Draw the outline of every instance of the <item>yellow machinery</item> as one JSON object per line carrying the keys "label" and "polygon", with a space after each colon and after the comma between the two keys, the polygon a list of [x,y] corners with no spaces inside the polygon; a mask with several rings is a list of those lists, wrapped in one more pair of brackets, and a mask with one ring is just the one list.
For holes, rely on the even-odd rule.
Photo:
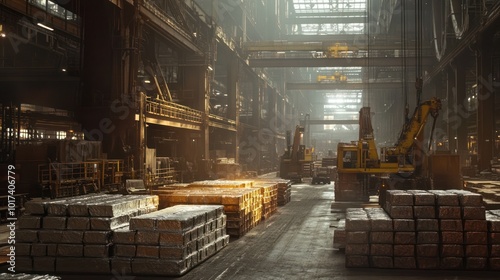
{"label": "yellow machinery", "polygon": [[280,178],[295,180],[300,182],[302,177],[310,177],[311,169],[311,165],[313,161],[313,152],[312,148],[307,148],[303,145],[300,144],[301,136],[304,132],[304,127],[298,126],[297,124],[294,135],[293,142],[290,146],[291,131],[287,131],[287,149],[281,157],[280,164]]}
{"label": "yellow machinery", "polygon": [[347,80],[347,76],[343,74],[341,74],[337,72],[336,71],[337,80],[340,82],[346,82]]}
{"label": "yellow machinery", "polygon": [[318,75],[317,78],[317,82],[322,83],[330,82],[334,82],[336,81],[336,77],[334,76],[322,75]]}
{"label": "yellow machinery", "polygon": [[436,120],[438,113],[441,108],[441,103],[439,99],[434,98],[417,106],[413,116],[404,126],[398,141],[394,147],[386,148],[382,148],[381,159],[378,154],[374,139],[373,130],[371,123],[370,108],[365,106],[360,110],[359,121],[359,140],[348,143],[339,143],[337,147],[337,170],[338,174],[335,187],[335,201],[368,201],[370,196],[378,194],[384,186],[391,185],[390,176],[399,176],[398,179],[414,179],[413,175],[419,175],[414,173],[416,169],[413,160],[412,151],[415,145],[415,141],[420,138],[422,132],[428,118],[429,114]]}
{"label": "yellow machinery", "polygon": [[322,83],[342,82],[346,82],[347,80],[347,76],[339,72],[335,72],[334,75],[318,75],[317,78],[317,82]]}
{"label": "yellow machinery", "polygon": [[345,53],[349,51],[349,47],[346,44],[336,43],[335,44],[327,47],[327,57],[332,58],[338,58],[344,56]]}

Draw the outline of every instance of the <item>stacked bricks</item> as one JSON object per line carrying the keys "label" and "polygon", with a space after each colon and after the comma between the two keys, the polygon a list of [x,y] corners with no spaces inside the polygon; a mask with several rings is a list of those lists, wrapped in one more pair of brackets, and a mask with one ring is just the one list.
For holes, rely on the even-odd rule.
{"label": "stacked bricks", "polygon": [[262,205],[262,213],[261,218],[263,219],[267,219],[273,214],[277,211],[277,193],[278,185],[273,183],[259,183],[254,186],[254,187],[260,189],[261,193]]}
{"label": "stacked bricks", "polygon": [[258,179],[254,180],[210,180],[194,182],[187,185],[182,185],[164,188],[154,191],[160,198],[160,209],[181,204],[193,204],[224,205],[224,210],[228,217],[227,230],[230,235],[234,237],[240,237],[260,223],[261,219],[266,219],[276,212],[280,200],[279,191],[280,184],[287,186],[286,180],[264,179]]}
{"label": "stacked bricks", "polygon": [[[346,267],[369,267],[390,268],[391,264],[390,238],[391,234],[388,230],[386,234],[379,233],[376,221],[386,220],[386,229],[390,229],[388,220],[392,221],[393,238],[392,249],[392,267],[403,269],[433,269],[500,270],[500,215],[493,210],[486,213],[481,195],[462,190],[432,190],[428,191],[418,190],[389,190],[387,194],[386,202],[383,208],[390,218],[383,216],[378,209],[348,209],[346,219]],[[364,243],[365,237],[360,231],[368,231],[370,247],[367,251]],[[368,251],[368,258],[363,257]]]}
{"label": "stacked bricks", "polygon": [[[483,205],[483,199],[481,195],[466,191],[452,190],[448,192],[442,191],[430,191],[436,194],[437,202],[439,209],[440,228],[442,243],[446,241],[452,242],[452,246],[462,242],[463,246],[463,260],[460,264],[460,258],[452,259],[451,265],[443,260],[441,263],[442,268],[460,269],[462,266],[466,269],[473,270],[484,270],[488,268],[488,229],[486,219],[486,211]],[[444,233],[446,232],[452,236],[446,240]],[[446,209],[443,205],[454,205]],[[446,222],[450,223],[447,228]],[[459,245],[456,250],[460,250]],[[457,255],[462,254],[460,251]],[[451,221],[447,220],[451,217]]]}
{"label": "stacked bricks", "polygon": [[291,180],[281,179],[255,179],[256,182],[269,183],[274,183],[278,185],[277,200],[278,207],[279,206],[283,206],[287,204],[287,203],[291,201],[291,190],[292,182]]}
{"label": "stacked bricks", "polygon": [[190,187],[192,186],[181,189],[164,191],[159,190],[153,193],[158,194],[160,202],[159,207],[161,209],[181,204],[196,205],[194,204],[209,205],[223,205],[225,214],[227,215],[227,230],[228,234],[234,237],[239,237],[245,234],[259,222],[262,215],[262,202],[260,189],[245,187],[241,188],[215,187]]}
{"label": "stacked bricks", "polygon": [[345,250],[346,244],[346,236],[345,223],[345,219],[340,219],[334,231],[333,242],[333,248],[336,249],[341,250]]}
{"label": "stacked bricks", "polygon": [[393,257],[396,252],[395,247],[401,245],[395,245],[395,237],[393,231],[393,225],[392,220],[382,208],[370,208],[366,210],[370,223],[370,231],[366,233],[370,247],[370,252],[369,259],[371,267],[384,268],[393,268]]}
{"label": "stacked bricks", "polygon": [[[206,181],[196,182],[189,185],[189,187],[193,188],[205,186],[206,187],[229,188],[257,188],[260,190],[262,203],[262,210],[259,210],[260,205],[257,205],[253,212],[252,217],[254,226],[258,224],[261,219],[266,219],[276,212],[278,205],[278,183],[279,181],[271,179],[264,180],[224,180]],[[259,212],[263,213],[259,216]]]}
{"label": "stacked bricks", "polygon": [[39,202],[31,201],[25,204],[26,213],[30,213],[19,218],[16,236],[17,270],[24,272],[46,272],[69,273],[82,272],[82,263],[86,263],[84,267],[86,272],[100,273],[105,274],[110,272],[110,249],[112,245],[110,238],[113,230],[129,223],[131,217],[149,213],[157,210],[158,200],[156,196],[142,195],[126,196],[116,195],[94,194],[70,198]]}
{"label": "stacked bricks", "polygon": [[500,210],[490,210],[486,212],[486,217],[488,229],[488,236],[489,258],[489,266],[491,270],[500,271]]}
{"label": "stacked bricks", "polygon": [[346,267],[370,267],[369,257],[370,253],[369,234],[370,234],[371,226],[370,220],[366,211],[360,208],[348,208],[346,211],[346,219],[345,230],[346,238],[345,255]]}
{"label": "stacked bricks", "polygon": [[[421,190],[410,190],[408,193],[413,201],[413,212],[415,227],[415,248],[416,266],[420,269],[435,269],[439,268],[440,260],[439,250],[440,245],[439,224],[436,214],[436,199],[434,194]],[[401,195],[405,195],[403,192]]]}
{"label": "stacked bricks", "polygon": [[283,206],[287,204],[287,203],[291,201],[291,188],[292,182],[288,180],[281,180],[278,184],[278,204],[279,206]]}
{"label": "stacked bricks", "polygon": [[190,183],[188,187],[196,188],[205,187],[227,188],[245,188],[252,187],[254,183],[253,181],[249,180],[206,180],[204,181],[199,181],[191,183]]}
{"label": "stacked bricks", "polygon": [[111,261],[112,270],[134,275],[179,276],[185,273],[226,246],[230,240],[225,230],[226,217],[223,213],[223,206],[209,205],[178,205],[163,210],[132,218],[129,227],[114,231],[112,239],[114,244],[114,257]]}
{"label": "stacked bricks", "polygon": [[392,219],[394,235],[393,254],[393,262],[394,268],[398,268],[413,269],[417,267],[416,260],[416,240],[415,221],[413,218],[414,211],[413,204],[413,195],[403,191],[387,191],[386,198],[385,210]]}

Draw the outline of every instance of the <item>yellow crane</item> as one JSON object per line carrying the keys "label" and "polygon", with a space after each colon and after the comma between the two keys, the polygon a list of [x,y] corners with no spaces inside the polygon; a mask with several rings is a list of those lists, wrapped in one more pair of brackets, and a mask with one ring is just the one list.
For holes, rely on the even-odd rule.
{"label": "yellow crane", "polygon": [[339,72],[336,72],[332,75],[318,75],[317,78],[317,82],[322,83],[341,82],[346,82],[347,80],[347,76]]}
{"label": "yellow crane", "polygon": [[366,107],[361,108],[359,115],[359,140],[348,143],[339,143],[337,147],[337,170],[338,174],[335,186],[335,201],[365,201],[369,200],[370,195],[374,195],[379,193],[380,189],[385,183],[381,177],[398,174],[411,174],[416,171],[413,162],[409,159],[412,157],[411,152],[427,121],[428,116],[431,115],[435,121],[441,108],[441,101],[435,97],[430,100],[422,103],[415,109],[414,114],[403,127],[401,134],[395,146],[381,149],[381,157],[379,157],[374,139],[373,130],[371,123],[370,108]]}
{"label": "yellow crane", "polygon": [[349,47],[345,44],[340,43],[336,43],[327,47],[327,57],[332,58],[337,58],[342,57],[349,51]]}
{"label": "yellow crane", "polygon": [[305,145],[300,145],[301,137],[304,132],[304,127],[297,125],[295,131],[292,145],[291,143],[290,145],[291,131],[287,131],[287,148],[284,153],[281,157],[280,164],[280,169],[279,173],[281,178],[294,180],[301,181],[301,178],[310,176],[311,169],[311,165],[313,161],[313,148],[306,148]]}

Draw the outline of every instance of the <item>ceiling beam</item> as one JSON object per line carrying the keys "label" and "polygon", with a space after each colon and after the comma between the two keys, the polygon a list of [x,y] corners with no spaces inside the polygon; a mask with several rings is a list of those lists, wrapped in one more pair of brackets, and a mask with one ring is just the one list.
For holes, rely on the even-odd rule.
{"label": "ceiling beam", "polygon": [[[355,125],[359,124],[359,121],[357,120],[310,120],[307,122],[311,125]],[[304,120],[300,120],[301,125],[302,125],[306,124]]]}
{"label": "ceiling beam", "polygon": [[327,12],[323,13],[295,13],[291,16],[297,17],[295,18],[308,17],[355,17],[359,17],[366,16],[366,12]]}
{"label": "ceiling beam", "polygon": [[[403,66],[402,58],[396,57],[385,57],[365,58],[361,58],[355,57],[357,58],[249,58],[249,66],[254,68],[271,67],[388,67]],[[427,57],[421,62],[425,65],[432,65],[436,59]],[[409,67],[415,67],[415,59],[408,59],[406,66]]]}
{"label": "ceiling beam", "polygon": [[168,21],[164,18],[157,14],[152,9],[154,8],[145,5],[143,2],[143,6],[140,10],[141,14],[146,22],[150,26],[155,30],[161,35],[180,45],[185,47],[189,49],[195,53],[199,55],[203,55],[203,50],[202,52],[196,44],[195,44],[191,34],[189,34],[185,31],[178,27],[174,22]]}
{"label": "ceiling beam", "polygon": [[372,90],[379,90],[402,89],[403,87],[403,82],[384,82],[356,83],[352,83],[348,82],[340,83],[335,82],[333,83],[286,83],[285,88],[287,90],[365,90],[363,89]]}
{"label": "ceiling beam", "polygon": [[[248,41],[243,43],[243,47],[246,52],[276,51],[327,51],[329,47],[335,46],[335,42],[330,40],[326,41],[313,42],[291,41],[279,40],[281,41]],[[352,44],[347,44],[348,50],[368,50],[372,51],[377,50],[402,50],[402,45],[397,43],[378,43],[369,45],[362,43],[358,44],[354,43]],[[407,51],[414,51],[414,46],[407,46]],[[432,53],[431,48],[423,48],[423,50]]]}
{"label": "ceiling beam", "polygon": [[348,17],[342,16],[344,17],[332,17],[328,18],[324,17],[310,18],[289,18],[284,20],[285,24],[337,24],[342,23],[340,24],[349,23],[365,23],[367,20],[367,18],[363,16],[364,17]]}
{"label": "ceiling beam", "polygon": [[387,35],[369,36],[366,34],[336,34],[334,35],[330,34],[328,35],[284,35],[283,38],[284,40],[293,41],[313,42],[320,41],[324,41],[337,42],[342,41],[353,42],[364,41],[377,42],[375,41],[381,42],[392,43],[401,41],[401,35]]}

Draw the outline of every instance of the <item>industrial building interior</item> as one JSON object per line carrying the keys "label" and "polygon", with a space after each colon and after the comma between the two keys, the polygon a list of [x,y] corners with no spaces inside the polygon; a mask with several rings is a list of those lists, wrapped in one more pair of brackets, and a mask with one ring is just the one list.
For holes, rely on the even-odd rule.
{"label": "industrial building interior", "polygon": [[[0,163],[2,174],[0,245],[6,258],[0,260],[3,279],[17,279],[11,268],[25,275],[45,275],[43,279],[162,279],[374,279],[382,278],[496,279],[500,266],[500,100],[497,96],[500,83],[500,2],[493,0],[99,0],[0,0]],[[194,212],[205,217],[205,224],[180,229],[181,244],[162,243],[162,238],[161,221],[183,219]],[[392,218],[390,253],[374,246],[374,217]],[[418,224],[422,219],[435,221],[436,229],[401,230],[413,234],[414,243],[400,240],[396,226],[402,218]],[[434,241],[418,241],[423,232],[440,236]],[[91,237],[96,229],[107,237],[101,244]],[[126,230],[137,243],[119,243]],[[369,229],[358,225],[360,215],[373,224]],[[460,224],[460,229],[444,229],[447,220]],[[432,204],[418,204],[422,197],[432,194]],[[71,209],[85,205],[85,219]],[[142,223],[149,218],[155,226],[149,232]],[[180,204],[192,204],[190,210],[172,210]],[[181,247],[180,257],[165,251]],[[443,202],[443,197],[456,199],[456,203]],[[459,234],[459,242],[447,242]],[[60,233],[62,243],[52,237]]]}

